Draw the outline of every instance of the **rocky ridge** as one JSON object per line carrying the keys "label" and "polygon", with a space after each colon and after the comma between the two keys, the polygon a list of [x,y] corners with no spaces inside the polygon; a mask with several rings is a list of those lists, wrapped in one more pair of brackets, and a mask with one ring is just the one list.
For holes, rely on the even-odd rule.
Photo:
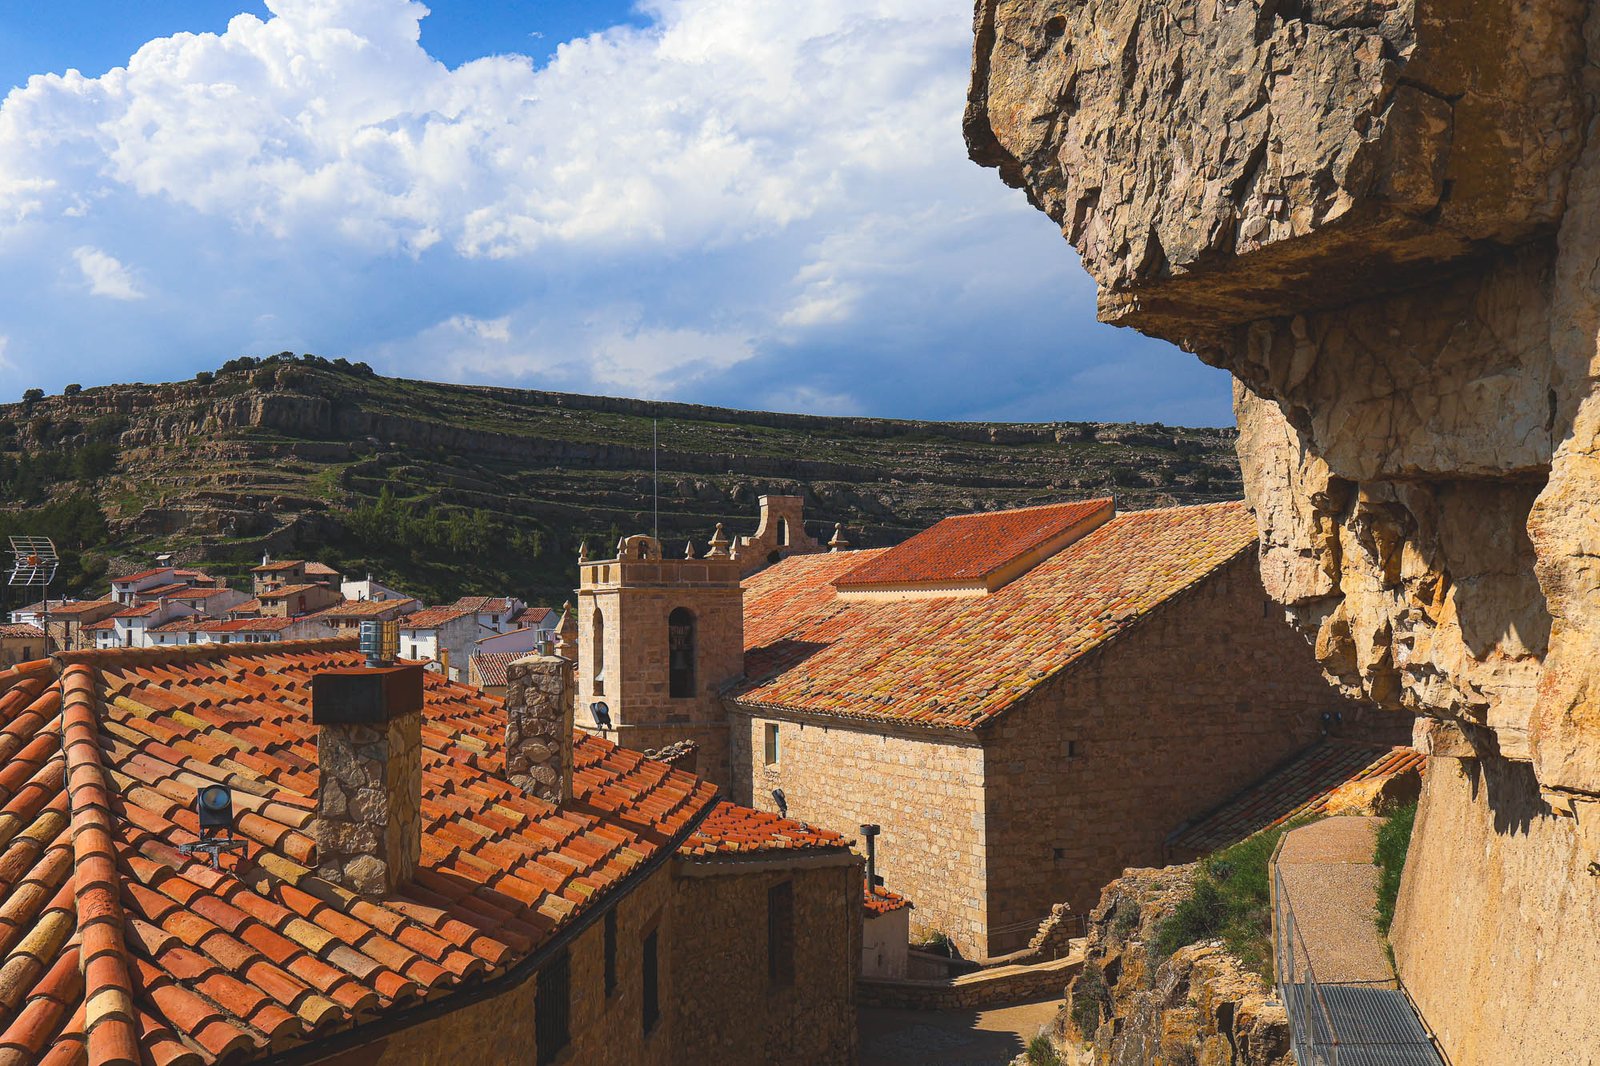
{"label": "rocky ridge", "polygon": [[[261,554],[321,553],[352,569],[370,569],[440,598],[474,590],[465,585],[493,581],[530,595],[560,596],[574,584],[578,539],[602,551],[620,532],[648,528],[652,520],[652,419],[659,419],[661,531],[665,538],[706,537],[717,520],[755,518],[756,496],[764,492],[799,493],[824,541],[838,521],[856,546],[891,544],[947,514],[1108,492],[1132,507],[1239,497],[1231,430],[1188,430],[1155,425],[946,423],[741,412],[702,406],[389,379],[286,363],[219,375],[212,381],[96,388],[26,404],[0,405],[0,461],[77,448],[111,427],[116,468],[91,487],[108,516],[119,565],[139,565],[155,551],[171,550],[184,560],[236,571]],[[441,560],[427,552],[377,551],[351,533],[351,513],[386,490],[416,508],[483,516],[489,530],[526,536],[525,544],[492,543],[479,559]]]}

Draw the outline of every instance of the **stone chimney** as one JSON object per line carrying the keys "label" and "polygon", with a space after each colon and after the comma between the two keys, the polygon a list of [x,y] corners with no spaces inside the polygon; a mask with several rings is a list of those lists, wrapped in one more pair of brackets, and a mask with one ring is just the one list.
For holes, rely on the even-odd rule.
{"label": "stone chimney", "polygon": [[315,831],[319,876],[362,894],[387,895],[414,876],[421,853],[421,711],[423,703],[423,671],[420,665],[333,670],[313,677],[312,718],[318,729],[319,787]]}
{"label": "stone chimney", "polygon": [[573,791],[573,741],[575,688],[572,661],[558,656],[533,654],[507,665],[505,764],[508,780],[527,794],[559,806],[570,803]]}

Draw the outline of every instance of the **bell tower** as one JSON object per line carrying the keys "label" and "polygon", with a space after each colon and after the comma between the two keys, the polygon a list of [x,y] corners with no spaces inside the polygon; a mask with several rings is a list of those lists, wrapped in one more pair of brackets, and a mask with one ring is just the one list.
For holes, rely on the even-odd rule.
{"label": "bell tower", "polygon": [[729,541],[719,524],[706,557],[697,558],[691,541],[684,558],[665,559],[659,541],[641,534],[621,539],[613,559],[591,560],[580,556],[577,614],[578,703],[576,725],[639,752],[690,739],[698,745],[700,774],[720,786],[728,786],[729,724],[719,695],[724,686],[742,677],[744,653],[740,562],[729,554]]}

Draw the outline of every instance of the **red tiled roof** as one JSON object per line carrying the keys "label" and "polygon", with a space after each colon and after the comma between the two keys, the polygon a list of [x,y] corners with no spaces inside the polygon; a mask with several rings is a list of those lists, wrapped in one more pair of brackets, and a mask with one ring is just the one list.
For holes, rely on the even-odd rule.
{"label": "red tiled roof", "polygon": [[157,613],[162,606],[158,603],[146,603],[137,606],[124,608],[95,623],[83,626],[82,631],[108,630],[115,629],[115,620],[129,618],[144,617]]}
{"label": "red tiled roof", "polygon": [[157,598],[162,595],[170,594],[181,591],[185,591],[190,588],[184,581],[151,587],[140,591],[136,594],[141,597]]}
{"label": "red tiled roof", "polygon": [[947,517],[894,548],[876,554],[834,579],[839,588],[975,580],[986,577],[1077,526],[1104,518],[1113,506],[1111,498]]}
{"label": "red tiled roof", "polygon": [[253,598],[239,603],[228,609],[229,613],[233,615],[256,613],[261,610],[261,600]]}
{"label": "red tiled roof", "polygon": [[252,573],[283,571],[305,566],[304,562],[300,560],[277,560],[252,567]]}
{"label": "red tiled roof", "polygon": [[[207,1063],[265,1057],[507,972],[682,839],[715,797],[711,785],[586,734],[575,734],[575,801],[559,810],[508,785],[501,766],[504,722],[498,702],[436,676],[425,677],[422,868],[390,898],[357,896],[314,875],[317,744],[309,706],[312,675],[360,662],[347,641],[232,648],[109,651],[66,655],[59,689],[49,661],[0,672],[0,818],[15,830],[0,850],[0,935],[13,945],[6,960],[0,1060],[45,1063]],[[194,790],[206,780],[230,784],[243,849],[223,858],[220,871],[178,850],[195,839]]]}
{"label": "red tiled roof", "polygon": [[1173,835],[1168,841],[1169,848],[1191,855],[1205,855],[1294,818],[1322,813],[1336,791],[1355,782],[1368,781],[1426,768],[1426,756],[1408,747],[1391,748],[1352,741],[1326,740],[1306,749],[1215,811]]}
{"label": "red tiled roof", "polygon": [[102,608],[114,602],[107,597],[98,600],[82,601],[74,601],[52,606],[51,611],[52,615],[72,615]]}
{"label": "red tiled roof", "polygon": [[468,616],[471,612],[453,607],[437,606],[425,608],[400,619],[401,628],[416,629],[426,629],[439,627],[457,619]]}
{"label": "red tiled roof", "polygon": [[[38,601],[15,609],[11,613],[40,613],[45,609],[46,601]],[[58,613],[63,609],[75,603],[84,601],[53,600],[48,602],[50,613]]]}
{"label": "red tiled roof", "polygon": [[172,593],[170,598],[183,599],[202,599],[225,594],[233,590],[222,588],[196,588],[190,587],[179,593]]}
{"label": "red tiled roof", "polygon": [[303,583],[284,586],[279,588],[262,592],[257,596],[258,600],[280,599],[299,594],[312,590],[323,589],[324,586],[312,583]]}
{"label": "red tiled roof", "polygon": [[912,906],[911,902],[881,886],[868,887],[863,880],[863,904],[867,917],[874,917]]}
{"label": "red tiled roof", "polygon": [[512,623],[520,628],[534,628],[539,626],[547,620],[553,622],[558,612],[551,608],[545,607],[525,607],[514,614],[511,619]]}
{"label": "red tiled roof", "polygon": [[314,561],[310,561],[305,564],[303,572],[308,575],[325,576],[341,576],[341,572],[325,564]]}
{"label": "red tiled roof", "polygon": [[980,727],[1036,687],[1251,548],[1257,538],[1253,517],[1242,501],[1126,513],[1086,534],[990,595],[899,601],[843,598],[833,589],[833,578],[883,550],[792,556],[744,581],[745,682],[732,695],[743,706],[781,708],[872,721],[964,729]]}
{"label": "red tiled roof", "polygon": [[774,814],[745,807],[722,800],[701,823],[679,853],[701,857],[721,857],[779,850],[816,849],[847,850],[852,842],[836,832],[786,819]]}
{"label": "red tiled roof", "polygon": [[112,578],[113,584],[133,582],[165,573],[174,572],[174,567],[159,567],[149,569],[125,576]]}
{"label": "red tiled roof", "polygon": [[471,663],[478,675],[478,683],[486,687],[507,685],[506,668],[511,662],[529,656],[529,652],[519,651],[517,652],[485,653],[476,653],[471,656]]}
{"label": "red tiled roof", "polygon": [[33,639],[41,639],[46,635],[39,627],[25,623],[0,623],[0,638]]}
{"label": "red tiled roof", "polygon": [[417,602],[411,598],[393,600],[345,600],[328,608],[314,613],[313,617],[322,618],[359,618],[374,617],[395,609],[404,610],[405,605]]}
{"label": "red tiled roof", "polygon": [[505,597],[479,596],[463,596],[450,606],[464,611],[474,613],[504,614],[511,610],[511,601]]}

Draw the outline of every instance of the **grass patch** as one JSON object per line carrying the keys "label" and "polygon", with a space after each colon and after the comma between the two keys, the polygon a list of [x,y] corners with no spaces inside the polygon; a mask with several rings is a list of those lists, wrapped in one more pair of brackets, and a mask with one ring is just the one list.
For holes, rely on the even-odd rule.
{"label": "grass patch", "polygon": [[1413,831],[1417,808],[1417,803],[1412,803],[1391,813],[1377,832],[1374,856],[1374,862],[1380,870],[1376,909],[1376,920],[1379,931],[1387,938],[1393,920],[1399,889]]}
{"label": "grass patch", "polygon": [[1180,903],[1157,931],[1156,948],[1161,956],[1168,956],[1182,947],[1205,940],[1220,938],[1248,969],[1270,979],[1272,966],[1270,886],[1270,859],[1284,833],[1307,823],[1310,819],[1301,819],[1257,834],[1202,860],[1190,895]]}
{"label": "grass patch", "polygon": [[1061,1060],[1054,1046],[1045,1034],[1041,1033],[1034,1036],[1029,1043],[1026,1050],[1026,1061],[1029,1066],[1061,1066]]}

